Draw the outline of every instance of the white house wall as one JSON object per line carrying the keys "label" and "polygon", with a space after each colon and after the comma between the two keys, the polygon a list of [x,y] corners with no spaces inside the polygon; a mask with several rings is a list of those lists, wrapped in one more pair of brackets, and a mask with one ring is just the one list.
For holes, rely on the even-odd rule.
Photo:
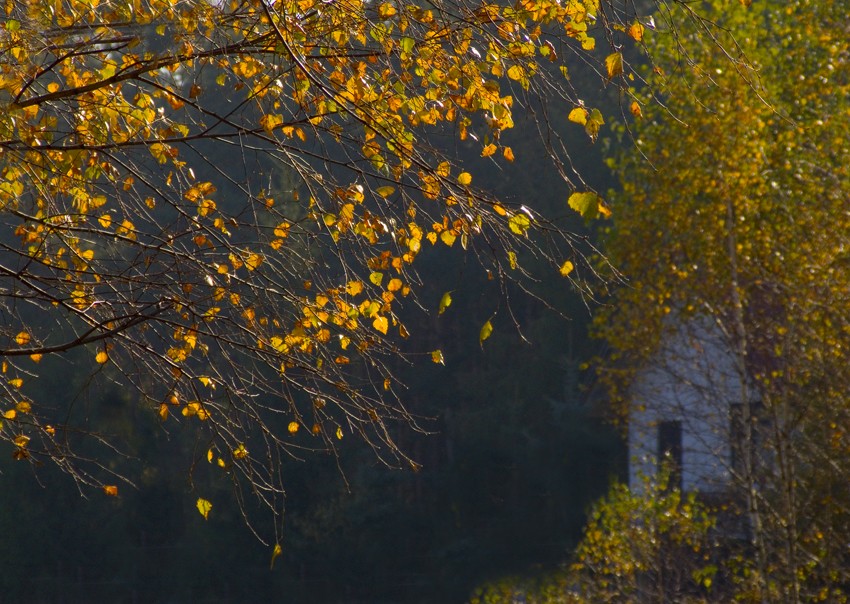
{"label": "white house wall", "polygon": [[658,465],[658,426],[660,422],[671,421],[681,422],[682,440],[681,482],[683,490],[721,491],[728,482],[731,451],[729,444],[730,422],[730,405],[742,401],[745,393],[735,360],[718,327],[705,318],[696,319],[672,329],[651,365],[639,373],[633,385],[629,430],[630,468],[630,484],[640,485],[639,475],[654,476]]}

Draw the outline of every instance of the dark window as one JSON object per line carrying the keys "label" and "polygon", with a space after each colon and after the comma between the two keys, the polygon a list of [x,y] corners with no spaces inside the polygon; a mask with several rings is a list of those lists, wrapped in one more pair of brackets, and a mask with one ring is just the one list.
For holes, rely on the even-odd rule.
{"label": "dark window", "polygon": [[669,488],[675,488],[681,490],[682,486],[682,465],[683,461],[682,438],[682,421],[663,421],[658,424],[658,456],[659,464],[665,463],[670,473]]}

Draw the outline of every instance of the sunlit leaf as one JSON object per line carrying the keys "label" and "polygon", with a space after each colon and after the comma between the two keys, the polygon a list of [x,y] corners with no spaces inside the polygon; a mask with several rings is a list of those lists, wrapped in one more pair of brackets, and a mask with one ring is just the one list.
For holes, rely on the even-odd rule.
{"label": "sunlit leaf", "polygon": [[608,78],[611,79],[623,73],[623,56],[619,51],[606,56],[605,62]]}
{"label": "sunlit leaf", "polygon": [[109,357],[108,356],[107,352],[103,350],[102,350],[97,353],[95,357],[95,361],[99,364],[103,364],[107,362]]}
{"label": "sunlit leaf", "polygon": [[599,215],[600,198],[596,193],[590,192],[577,192],[570,195],[568,201],[568,205],[574,210],[580,214],[586,219],[594,219]]}
{"label": "sunlit leaf", "polygon": [[115,485],[104,485],[103,488],[104,493],[108,496],[117,497],[118,493],[118,487]]}
{"label": "sunlit leaf", "polygon": [[587,123],[588,112],[585,108],[581,107],[576,107],[569,113],[568,117],[569,121],[583,125]]}
{"label": "sunlit leaf", "polygon": [[445,364],[443,353],[439,350],[435,350],[431,352],[431,358],[433,363],[440,364]]}
{"label": "sunlit leaf", "polygon": [[282,548],[280,544],[276,543],[273,548],[270,564],[270,569],[273,569],[275,560],[282,552]]}
{"label": "sunlit leaf", "polygon": [[472,175],[467,172],[463,172],[458,175],[457,182],[462,186],[469,186],[472,181]]}
{"label": "sunlit leaf", "polygon": [[289,422],[287,429],[290,434],[294,434],[297,433],[300,428],[300,424],[298,422],[292,421],[293,422]]}
{"label": "sunlit leaf", "polygon": [[442,296],[440,301],[438,314],[443,314],[446,310],[452,303],[452,297],[450,292],[445,292]]}
{"label": "sunlit leaf", "polygon": [[374,320],[372,324],[375,329],[383,334],[387,333],[389,326],[389,322],[387,318],[383,316],[377,316]]}
{"label": "sunlit leaf", "polygon": [[517,213],[508,220],[509,229],[514,233],[518,235],[525,235],[531,225],[529,218],[525,214]]}
{"label": "sunlit leaf", "polygon": [[213,506],[211,502],[207,500],[202,498],[198,498],[196,505],[199,512],[206,521]]}
{"label": "sunlit leaf", "polygon": [[493,331],[493,327],[491,321],[489,320],[480,328],[479,339],[480,344],[481,344],[490,337]]}
{"label": "sunlit leaf", "polygon": [[570,275],[574,269],[574,265],[571,261],[567,260],[561,266],[559,271],[562,277],[566,277]]}

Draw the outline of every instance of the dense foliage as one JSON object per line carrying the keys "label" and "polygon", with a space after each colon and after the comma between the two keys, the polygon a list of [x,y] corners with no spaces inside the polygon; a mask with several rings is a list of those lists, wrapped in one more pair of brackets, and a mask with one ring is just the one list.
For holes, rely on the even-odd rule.
{"label": "dense foliage", "polygon": [[[850,277],[847,266],[849,166],[847,85],[850,69],[845,2],[757,2],[731,10],[728,2],[708,2],[710,25],[654,36],[650,45],[655,67],[647,76],[652,85],[638,94],[658,98],[662,104],[649,105],[633,131],[637,149],[618,162],[623,188],[613,204],[617,220],[605,247],[611,258],[630,278],[630,286],[617,290],[610,310],[598,315],[598,330],[616,352],[604,371],[623,412],[628,408],[628,389],[636,370],[651,364],[659,343],[682,323],[708,317],[734,356],[743,395],[742,428],[734,445],[739,462],[729,467],[738,506],[750,534],[737,594],[740,599],[764,602],[840,601],[847,578],[848,499],[842,486],[847,480],[848,420]],[[723,403],[722,394],[706,392],[704,405]],[[707,29],[722,45],[702,43]]]}

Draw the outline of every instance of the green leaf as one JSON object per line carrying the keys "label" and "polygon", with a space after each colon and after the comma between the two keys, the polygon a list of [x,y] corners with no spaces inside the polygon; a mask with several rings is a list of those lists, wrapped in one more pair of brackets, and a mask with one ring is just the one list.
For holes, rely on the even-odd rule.
{"label": "green leaf", "polygon": [[568,200],[569,206],[580,214],[587,220],[591,220],[597,218],[601,199],[595,192],[576,192],[571,195]]}
{"label": "green leaf", "polygon": [[445,292],[442,297],[440,303],[439,308],[439,312],[438,314],[442,315],[445,311],[452,303],[452,298],[449,292]]}
{"label": "green leaf", "polygon": [[200,498],[197,501],[196,505],[199,512],[204,518],[206,520],[212,508],[212,503],[206,499]]}

